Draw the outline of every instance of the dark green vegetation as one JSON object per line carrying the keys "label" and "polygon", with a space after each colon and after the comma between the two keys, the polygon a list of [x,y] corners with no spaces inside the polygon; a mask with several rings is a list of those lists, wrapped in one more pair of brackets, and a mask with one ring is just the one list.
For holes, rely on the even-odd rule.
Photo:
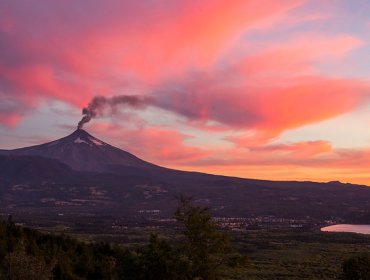
{"label": "dark green vegetation", "polygon": [[[16,226],[11,223],[0,222],[0,279],[6,279],[9,269],[13,274],[12,279],[48,279],[53,275],[55,279],[169,279],[190,279],[197,274],[205,276],[204,279],[213,279],[218,275],[220,279],[369,279],[369,269],[370,235],[345,233],[309,232],[297,229],[291,230],[258,229],[241,232],[231,232],[227,235],[217,229],[211,221],[209,213],[202,207],[188,207],[183,204],[176,215],[179,221],[177,227],[166,231],[165,235],[160,237],[148,231],[131,230],[117,234],[116,239],[123,239],[127,242],[116,245],[105,243],[113,236],[95,235],[87,238],[103,240],[96,242],[81,241],[86,239],[87,235],[78,235],[79,240],[63,235],[42,234],[32,229]],[[230,242],[235,251],[230,249]]]}
{"label": "dark green vegetation", "polygon": [[343,269],[345,277],[345,278],[350,280],[363,279],[367,280],[370,279],[370,251],[369,253],[365,253],[351,258],[347,260],[343,263]]}
{"label": "dark green vegetation", "polygon": [[220,279],[222,273],[226,267],[235,267],[243,264],[244,258],[237,254],[231,254],[228,238],[226,234],[219,231],[209,212],[206,208],[191,205],[189,199],[181,198],[176,217],[178,223],[177,236],[171,243],[152,234],[148,245],[130,249],[117,246],[113,247],[106,243],[84,243],[68,237],[43,234],[31,229],[16,226],[9,218],[8,223],[0,222],[0,279],[139,279],[153,280],[192,279],[203,279],[207,280]]}
{"label": "dark green vegetation", "polygon": [[231,232],[227,235],[217,229],[211,221],[209,213],[202,207],[190,208],[186,206],[179,208],[177,215],[179,222],[178,226],[160,237],[156,235],[131,231],[130,235],[126,237],[128,241],[141,240],[142,244],[124,243],[114,245],[103,242],[90,242],[82,241],[83,235],[79,236],[79,240],[63,235],[43,234],[32,229],[16,226],[12,223],[0,223],[0,279],[48,279],[52,276],[57,279],[191,279],[196,275],[202,275],[206,279],[277,279],[369,279],[370,235],[343,233],[308,232],[300,230],[253,230],[242,232]]}
{"label": "dark green vegetation", "polygon": [[368,278],[346,278],[343,272],[342,265],[346,260],[370,253],[370,235],[366,235],[349,233],[333,233],[316,231],[288,230],[280,230],[256,230],[243,233],[232,233],[232,242],[241,254],[247,255],[250,261],[249,267],[239,279],[370,279]]}
{"label": "dark green vegetation", "polygon": [[[238,269],[228,267],[224,271],[224,279],[237,279],[239,280],[250,279],[344,279],[342,265],[347,259],[354,258],[363,254],[370,253],[370,236],[366,235],[350,233],[337,233],[321,232],[317,230],[297,229],[284,229],[264,228],[262,229],[245,230],[241,232],[235,231],[229,231],[230,242],[235,251],[248,260],[244,265],[237,268]],[[120,234],[111,235],[99,234],[89,236],[89,239],[110,240],[114,240],[123,242],[133,248],[141,242],[147,242],[149,234],[148,232],[129,229]],[[162,236],[168,240],[176,239],[176,233],[168,229]],[[87,235],[78,235],[79,238],[83,238]],[[165,230],[161,229],[161,233]]]}

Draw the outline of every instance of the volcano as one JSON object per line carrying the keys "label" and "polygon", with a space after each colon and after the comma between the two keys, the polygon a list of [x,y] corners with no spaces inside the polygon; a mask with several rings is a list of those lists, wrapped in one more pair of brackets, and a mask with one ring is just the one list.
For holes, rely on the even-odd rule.
{"label": "volcano", "polygon": [[183,194],[194,198],[200,203],[210,208],[217,217],[259,217],[298,219],[302,219],[311,224],[331,220],[352,223],[368,223],[370,219],[370,187],[333,182],[329,183],[282,181],[273,181],[239,178],[168,169],[148,162],[98,139],[80,128],[63,138],[44,144],[11,150],[0,150],[0,213],[8,213],[27,223],[59,223],[61,219],[72,228],[94,221],[98,223],[105,221],[107,227],[111,227],[118,219],[131,219],[132,224],[140,220],[146,221],[172,217],[177,204],[175,197]]}
{"label": "volcano", "polygon": [[11,150],[1,150],[0,154],[7,155],[30,156],[36,156],[53,159],[57,160],[71,167],[72,169],[80,171],[105,172],[112,172],[116,173],[125,168],[134,168],[150,170],[154,169],[155,170],[160,169],[160,167],[140,159],[132,154],[110,145],[94,137],[82,129],[78,129],[71,134],[63,138],[44,144],[28,147]]}

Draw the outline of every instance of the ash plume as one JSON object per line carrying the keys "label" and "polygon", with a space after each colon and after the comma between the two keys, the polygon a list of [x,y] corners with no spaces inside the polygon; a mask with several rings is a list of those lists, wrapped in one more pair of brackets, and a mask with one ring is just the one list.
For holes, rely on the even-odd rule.
{"label": "ash plume", "polygon": [[118,105],[126,105],[129,107],[137,109],[143,109],[152,102],[152,98],[134,95],[121,95],[119,96],[107,97],[101,96],[97,96],[93,98],[90,102],[87,107],[83,108],[82,112],[83,116],[79,122],[77,128],[82,130],[83,125],[87,123],[92,119],[102,116],[105,110],[108,109],[112,113],[116,111]]}

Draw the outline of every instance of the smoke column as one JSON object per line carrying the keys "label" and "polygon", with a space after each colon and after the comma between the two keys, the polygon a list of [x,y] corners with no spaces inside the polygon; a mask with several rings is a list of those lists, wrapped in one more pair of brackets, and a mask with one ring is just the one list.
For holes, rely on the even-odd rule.
{"label": "smoke column", "polygon": [[93,119],[102,115],[105,108],[109,108],[111,112],[115,111],[117,105],[126,105],[130,107],[138,109],[142,109],[151,103],[152,103],[152,99],[148,97],[139,96],[133,95],[120,95],[122,96],[105,97],[101,96],[97,96],[93,98],[90,102],[87,107],[83,108],[82,112],[83,116],[79,122],[77,128],[82,130],[83,125]]}

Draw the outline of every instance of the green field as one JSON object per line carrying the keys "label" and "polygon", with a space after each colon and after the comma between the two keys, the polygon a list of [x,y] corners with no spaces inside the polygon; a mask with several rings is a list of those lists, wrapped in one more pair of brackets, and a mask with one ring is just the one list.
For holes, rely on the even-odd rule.
{"label": "green field", "polygon": [[[351,257],[370,252],[370,235],[350,233],[337,233],[321,232],[317,230],[308,231],[294,230],[260,229],[262,230],[252,230],[241,232],[229,232],[232,241],[232,245],[236,251],[247,257],[247,262],[244,266],[236,268],[231,268],[224,273],[224,279],[342,279],[342,263]],[[140,228],[127,230],[119,234],[106,234],[72,235],[81,240],[88,241],[97,240],[118,243],[122,245],[120,246],[134,248],[148,243],[150,233],[159,233],[161,237],[167,240],[173,240],[177,238],[171,229],[161,230],[160,232],[145,228],[141,229]]]}
{"label": "green field", "polygon": [[370,252],[370,236],[358,234],[317,232],[308,232],[263,230],[242,234],[233,234],[234,243],[241,252],[249,257],[250,265],[243,271],[244,275],[235,279],[337,279],[341,277],[343,261],[362,252]]}
{"label": "green field", "polygon": [[[0,279],[22,279],[26,275],[28,279],[80,279],[155,279],[146,277],[159,268],[163,271],[170,270],[172,276],[163,279],[172,280],[177,272],[184,273],[181,259],[185,257],[185,265],[189,265],[189,258],[185,251],[192,247],[182,247],[186,239],[182,230],[175,224],[160,228],[150,226],[127,228],[104,233],[100,231],[87,233],[67,232],[65,227],[60,226],[56,228],[38,231],[8,223],[0,222]],[[213,242],[225,234],[229,236],[231,249],[224,250],[217,246],[217,253],[210,250],[208,256],[215,260],[226,260],[220,269],[216,266],[218,277],[202,278],[203,280],[229,279],[370,279],[370,235],[350,233],[336,233],[322,232],[317,229],[274,228],[270,227],[250,230],[235,231],[217,228],[208,229],[209,222],[204,222],[192,244],[203,248],[204,240]],[[367,276],[359,277],[345,278],[342,267],[345,260],[366,254],[364,270]],[[22,273],[20,277],[9,277],[9,271]],[[202,239],[204,234],[208,234],[210,238]],[[153,244],[153,234],[158,236]],[[139,278],[137,274],[146,271]],[[183,276],[181,279],[194,279]],[[195,225],[199,225],[197,219]],[[44,277],[40,278],[42,272]]]}

